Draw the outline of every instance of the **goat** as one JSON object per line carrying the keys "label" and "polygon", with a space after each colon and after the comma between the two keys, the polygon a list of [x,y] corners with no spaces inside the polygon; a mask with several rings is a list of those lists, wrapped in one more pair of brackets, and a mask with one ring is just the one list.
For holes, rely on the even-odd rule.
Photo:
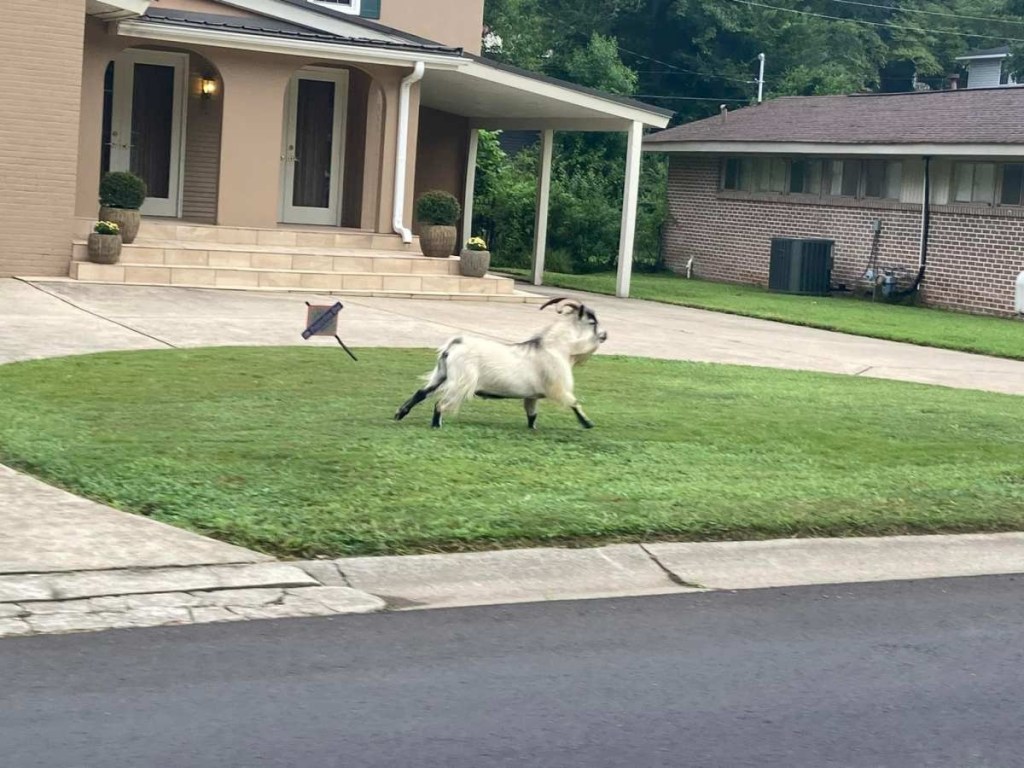
{"label": "goat", "polygon": [[440,348],[437,364],[432,372],[424,377],[425,385],[400,407],[393,418],[400,422],[420,403],[438,391],[431,427],[441,428],[444,416],[456,413],[462,404],[475,396],[485,399],[523,399],[529,429],[536,429],[538,400],[547,398],[571,409],[584,429],[591,429],[594,425],[585,414],[574,394],[573,367],[588,360],[608,338],[607,333],[600,329],[596,314],[582,303],[558,297],[544,304],[540,310],[558,304],[558,318],[544,330],[526,341],[514,344],[475,337],[455,337]]}

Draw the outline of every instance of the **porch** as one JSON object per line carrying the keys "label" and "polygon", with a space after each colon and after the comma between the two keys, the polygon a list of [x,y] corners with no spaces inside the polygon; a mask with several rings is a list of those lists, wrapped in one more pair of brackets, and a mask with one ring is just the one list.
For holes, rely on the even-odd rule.
{"label": "porch", "polygon": [[[109,22],[87,19],[84,54],[75,233],[70,277],[86,281],[260,289],[365,292],[369,295],[489,296],[526,300],[502,277],[461,278],[458,257],[431,261],[419,256],[413,212],[415,198],[431,188],[451,192],[463,203],[462,241],[471,237],[478,130],[524,126],[542,131],[546,148],[538,172],[535,275],[543,274],[553,131],[558,130],[624,130],[630,135],[630,163],[624,183],[623,235],[620,253],[621,295],[628,294],[642,127],[667,123],[667,115],[640,104],[499,67],[454,49],[401,35],[340,34],[348,22],[331,21],[331,32],[314,30],[310,18],[273,18],[202,0],[192,0],[181,8],[172,0],[140,17]],[[103,173],[128,169],[146,180],[150,193],[142,212],[146,220],[137,242],[124,248],[121,264],[110,266],[85,262],[84,238],[97,213],[96,192]]]}

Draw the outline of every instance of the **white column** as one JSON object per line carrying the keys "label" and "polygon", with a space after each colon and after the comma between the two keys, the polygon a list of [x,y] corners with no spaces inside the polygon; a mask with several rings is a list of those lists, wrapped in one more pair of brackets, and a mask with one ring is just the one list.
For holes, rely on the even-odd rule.
{"label": "white column", "polygon": [[476,173],[479,139],[479,129],[471,129],[469,135],[469,144],[466,175],[464,193],[462,247],[473,237],[473,221]]}
{"label": "white column", "polygon": [[641,122],[633,122],[628,131],[628,141],[621,229],[616,288],[616,295],[622,299],[629,296],[635,238],[640,175],[643,126]]}
{"label": "white column", "polygon": [[533,285],[543,285],[543,276],[546,252],[553,149],[553,139],[554,131],[546,128],[542,133],[541,145],[540,172],[538,184],[537,206],[535,224],[535,237],[533,267]]}

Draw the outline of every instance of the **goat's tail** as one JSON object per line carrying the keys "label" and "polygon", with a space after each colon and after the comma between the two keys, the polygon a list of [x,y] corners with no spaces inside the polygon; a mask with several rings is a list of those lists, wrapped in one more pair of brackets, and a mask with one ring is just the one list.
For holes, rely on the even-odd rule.
{"label": "goat's tail", "polygon": [[443,414],[456,414],[463,402],[474,397],[477,387],[478,374],[474,366],[460,365],[460,346],[463,342],[462,338],[455,338],[439,350],[438,364],[428,378],[428,386],[438,385],[438,407]]}

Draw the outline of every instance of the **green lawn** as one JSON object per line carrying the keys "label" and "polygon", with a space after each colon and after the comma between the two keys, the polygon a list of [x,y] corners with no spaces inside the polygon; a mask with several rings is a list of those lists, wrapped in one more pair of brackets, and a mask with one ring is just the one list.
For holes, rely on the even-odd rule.
{"label": "green lawn", "polygon": [[85,496],[233,542],[283,556],[375,554],[623,540],[744,538],[1021,529],[1024,525],[1024,398],[875,380],[750,368],[622,358],[599,358],[580,369],[578,390],[598,428],[583,432],[571,414],[542,403],[539,432],[529,433],[519,403],[473,402],[441,432],[429,430],[429,405],[397,424],[390,417],[433,361],[427,351],[363,350],[357,365],[336,349],[227,349],[115,353],[0,366],[0,460]]}
{"label": "green lawn", "polygon": [[[843,298],[806,297],[772,293],[759,287],[691,280],[665,273],[653,274],[634,274],[630,291],[632,297],[753,317],[883,339],[1024,360],[1024,323],[1013,320]],[[613,295],[615,291],[615,273],[581,275],[545,273],[545,285]],[[501,269],[510,274],[525,276],[526,270]]]}

